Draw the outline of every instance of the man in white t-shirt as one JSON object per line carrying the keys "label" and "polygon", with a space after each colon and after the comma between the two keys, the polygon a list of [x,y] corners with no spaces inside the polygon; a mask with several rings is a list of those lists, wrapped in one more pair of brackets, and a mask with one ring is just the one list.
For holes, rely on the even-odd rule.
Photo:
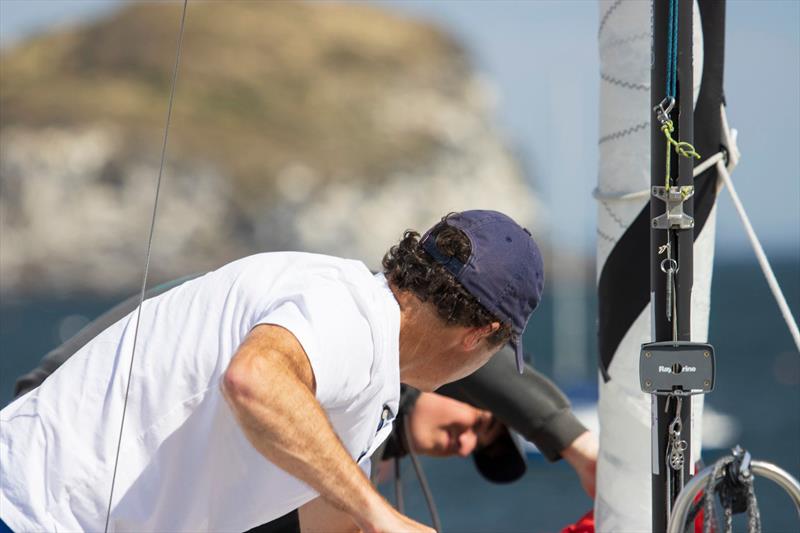
{"label": "man in white t-shirt", "polygon": [[473,373],[507,342],[516,347],[518,368],[522,368],[520,336],[542,293],[543,275],[541,255],[529,233],[503,214],[490,211],[469,211],[447,216],[422,237],[411,231],[383,258],[384,273],[373,276],[360,262],[306,253],[268,253],[241,259],[146,301],[142,307],[104,330],[38,387],[0,411],[0,519],[13,530],[243,531],[305,505],[316,522],[301,524],[304,530],[430,531],[398,513],[372,488],[365,474],[372,453],[388,435],[397,409],[400,381],[426,391]]}

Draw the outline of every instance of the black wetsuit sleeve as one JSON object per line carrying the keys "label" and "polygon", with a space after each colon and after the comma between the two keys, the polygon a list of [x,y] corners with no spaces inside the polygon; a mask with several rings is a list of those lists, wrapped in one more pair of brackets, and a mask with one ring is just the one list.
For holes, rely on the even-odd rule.
{"label": "black wetsuit sleeve", "polygon": [[[92,321],[67,341],[47,353],[36,368],[19,378],[15,383],[14,396],[18,397],[37,387],[66,361],[91,340],[107,328],[136,309],[140,300],[140,295],[134,295],[125,300]],[[152,288],[145,293],[145,299],[159,295],[199,275],[193,274]]]}
{"label": "black wetsuit sleeve", "polygon": [[516,368],[513,350],[507,347],[502,350],[480,369],[466,378],[441,387],[437,392],[492,412],[505,424],[519,433],[526,439],[534,443],[548,460],[555,461],[561,458],[560,452],[586,430],[573,414],[569,401],[553,382],[526,364],[524,374],[519,374]]}

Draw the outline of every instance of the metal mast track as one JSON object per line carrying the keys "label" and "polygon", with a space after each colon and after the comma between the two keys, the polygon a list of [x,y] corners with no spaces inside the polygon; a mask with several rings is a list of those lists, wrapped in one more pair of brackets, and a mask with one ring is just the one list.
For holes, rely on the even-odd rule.
{"label": "metal mast track", "polygon": [[[690,341],[691,298],[693,278],[693,259],[694,227],[660,229],[650,225],[650,276],[653,341]],[[670,30],[677,21],[677,81],[672,114],[674,125],[673,138],[692,144],[694,131],[693,108],[693,0],[653,0],[652,12],[653,30],[651,80],[651,109],[657,108],[667,96],[663,91],[667,85]],[[671,401],[669,396],[653,395],[651,407],[652,439],[652,532],[657,533],[666,531],[670,509],[685,481],[690,479],[691,460],[684,460],[679,471],[671,471],[666,459],[670,440],[670,426],[678,415],[683,429],[680,435],[687,451],[691,451],[691,401]],[[663,187],[665,183],[665,168],[669,168],[674,189],[693,185],[694,159],[687,157],[671,157],[679,163],[667,166],[668,153],[665,153],[665,135],[662,131],[663,122],[652,112],[651,125],[651,186]],[[650,219],[654,220],[665,214],[665,202],[651,195],[650,206]],[[683,212],[691,218],[694,213],[694,203],[691,195],[682,202]],[[666,253],[670,253],[675,262],[666,265],[666,271],[673,270],[670,276],[662,268]],[[678,11],[670,24],[671,9]],[[674,282],[668,290],[669,278]],[[674,298],[674,304],[667,301]]]}

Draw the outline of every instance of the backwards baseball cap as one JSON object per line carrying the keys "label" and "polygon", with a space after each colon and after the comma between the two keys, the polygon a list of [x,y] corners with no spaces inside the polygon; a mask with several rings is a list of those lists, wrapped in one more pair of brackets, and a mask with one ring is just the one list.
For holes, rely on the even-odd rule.
{"label": "backwards baseball cap", "polygon": [[[421,240],[421,246],[433,259],[444,267],[488,311],[500,321],[513,327],[510,343],[515,350],[517,369],[521,374],[524,367],[522,341],[522,334],[531,315],[540,302],[544,281],[544,271],[541,253],[530,232],[502,213],[488,210],[472,210],[448,215],[424,234]],[[437,246],[436,237],[441,230],[448,226],[461,230],[470,241],[471,253],[466,263],[445,254]]]}
{"label": "backwards baseball cap", "polygon": [[521,438],[504,426],[501,432],[488,446],[477,448],[472,454],[473,460],[478,471],[488,480],[495,483],[511,483],[524,475],[527,469],[526,457]]}

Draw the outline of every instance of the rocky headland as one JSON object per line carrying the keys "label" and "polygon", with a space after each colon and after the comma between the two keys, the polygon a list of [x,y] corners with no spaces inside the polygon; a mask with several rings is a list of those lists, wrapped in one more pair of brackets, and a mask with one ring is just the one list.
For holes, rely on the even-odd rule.
{"label": "rocky headland", "polygon": [[[492,121],[492,93],[487,83],[474,71],[462,46],[439,28],[372,6],[332,3],[266,2],[210,2],[190,4],[154,240],[151,274],[153,283],[214,267],[239,256],[267,250],[295,249],[355,257],[376,268],[384,251],[407,228],[424,229],[445,212],[469,208],[497,208],[530,225],[537,210],[528,182]],[[79,28],[67,29],[27,40],[1,53],[0,71],[0,294],[79,293],[115,294],[135,291],[141,282],[181,6],[149,3],[126,6],[109,18]]]}

